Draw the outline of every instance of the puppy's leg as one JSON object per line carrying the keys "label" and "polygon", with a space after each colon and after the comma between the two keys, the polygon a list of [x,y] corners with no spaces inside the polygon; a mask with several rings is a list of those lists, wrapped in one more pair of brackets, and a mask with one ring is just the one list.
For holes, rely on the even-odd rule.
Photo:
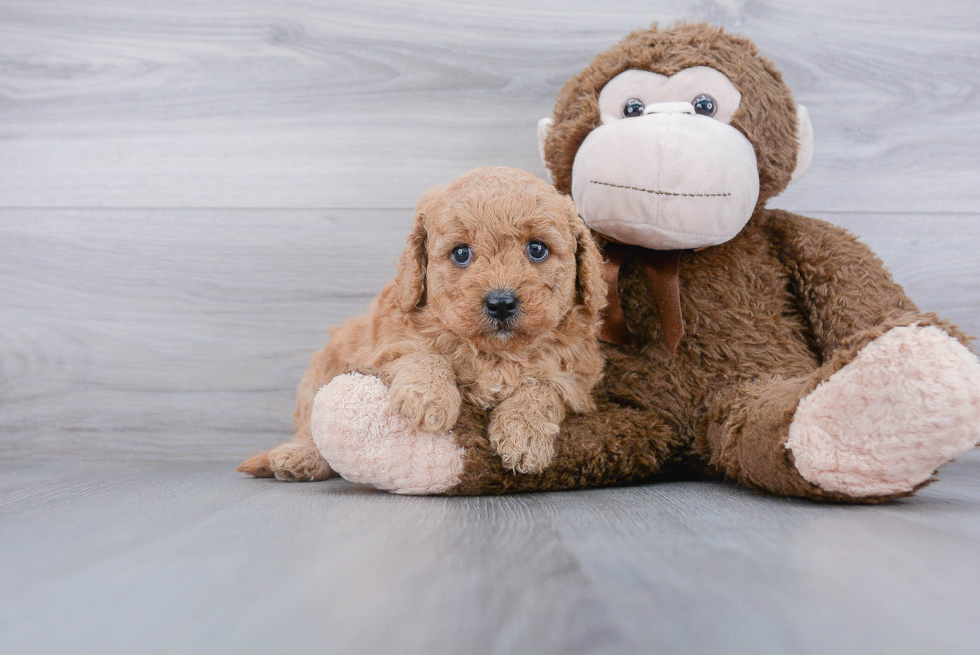
{"label": "puppy's leg", "polygon": [[326,461],[313,444],[311,434],[296,434],[293,440],[252,456],[243,462],[236,470],[243,472],[258,478],[266,478],[275,477],[281,480],[290,482],[317,481],[328,479],[334,475]]}
{"label": "puppy's leg", "polygon": [[554,456],[554,439],[565,416],[564,403],[558,393],[549,386],[541,384],[524,384],[512,395],[495,408],[492,413],[488,432],[490,443],[501,457],[506,468],[522,473],[539,473],[550,464]]}
{"label": "puppy's leg", "polygon": [[386,366],[385,371],[391,378],[389,393],[391,408],[412,427],[431,432],[438,432],[452,428],[458,418],[462,400],[451,365],[445,358],[430,352],[416,352],[398,358]]}
{"label": "puppy's leg", "polygon": [[290,441],[252,456],[239,465],[237,470],[256,477],[274,477],[286,481],[317,481],[324,480],[334,475],[326,461],[315,447],[311,436],[310,423],[313,401],[317,391],[342,370],[343,363],[329,347],[314,354],[310,365],[298,387],[297,402],[294,414],[295,437]]}
{"label": "puppy's leg", "polygon": [[316,448],[308,431],[304,434],[299,434],[291,441],[276,447],[267,452],[270,471],[279,479],[286,481],[318,481],[328,479],[334,475],[326,461]]}

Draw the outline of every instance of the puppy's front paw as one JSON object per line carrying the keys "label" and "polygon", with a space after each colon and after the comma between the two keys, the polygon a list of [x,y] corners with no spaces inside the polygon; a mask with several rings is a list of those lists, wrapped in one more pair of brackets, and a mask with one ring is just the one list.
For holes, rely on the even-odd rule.
{"label": "puppy's front paw", "polygon": [[429,432],[439,432],[451,429],[458,419],[462,400],[459,392],[455,385],[425,385],[400,383],[396,377],[390,388],[390,408],[412,427]]}
{"label": "puppy's front paw", "polygon": [[539,412],[529,411],[524,407],[516,407],[500,405],[492,414],[489,430],[489,440],[501,458],[506,468],[522,473],[540,473],[550,464],[554,456],[554,439],[560,428]]}

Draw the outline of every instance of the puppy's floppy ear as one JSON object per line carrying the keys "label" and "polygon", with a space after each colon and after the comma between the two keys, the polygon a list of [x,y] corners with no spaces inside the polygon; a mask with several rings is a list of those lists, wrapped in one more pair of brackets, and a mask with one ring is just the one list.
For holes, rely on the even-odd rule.
{"label": "puppy's floppy ear", "polygon": [[437,206],[446,191],[447,186],[436,186],[427,191],[420,200],[417,206],[412,228],[407,240],[407,246],[400,259],[395,283],[398,291],[398,305],[400,310],[407,313],[425,304],[427,258],[427,232],[426,223],[428,214],[437,211]]}
{"label": "puppy's floppy ear", "polygon": [[397,300],[400,311],[407,313],[424,304],[426,271],[427,265],[427,234],[425,224],[425,214],[420,211],[414,217],[412,228],[407,240],[407,246],[400,258],[395,284],[398,292]]}
{"label": "puppy's floppy ear", "polygon": [[602,277],[602,271],[603,259],[598,247],[589,230],[576,211],[570,223],[576,238],[577,288],[582,302],[590,313],[598,316],[602,311],[606,303],[607,286]]}

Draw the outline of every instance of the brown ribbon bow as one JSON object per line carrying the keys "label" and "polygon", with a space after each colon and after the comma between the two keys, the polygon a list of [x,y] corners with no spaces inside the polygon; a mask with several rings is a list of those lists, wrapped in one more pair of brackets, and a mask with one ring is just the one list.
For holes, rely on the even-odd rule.
{"label": "brown ribbon bow", "polygon": [[676,350],[684,334],[684,327],[680,304],[678,266],[680,250],[651,250],[636,246],[630,246],[610,241],[603,248],[605,259],[601,275],[608,286],[606,307],[603,316],[603,324],[598,338],[604,341],[620,345],[630,344],[633,338],[628,329],[620,302],[617,286],[621,264],[631,253],[640,258],[654,302],[658,312],[667,344],[671,351]]}

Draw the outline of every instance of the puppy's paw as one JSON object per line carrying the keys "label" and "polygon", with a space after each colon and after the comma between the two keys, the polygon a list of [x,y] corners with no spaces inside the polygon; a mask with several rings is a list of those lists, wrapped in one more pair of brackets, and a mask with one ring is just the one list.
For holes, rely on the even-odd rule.
{"label": "puppy's paw", "polygon": [[401,383],[396,376],[392,383],[389,391],[390,397],[390,407],[410,426],[427,432],[440,432],[451,429],[458,419],[462,400],[459,391],[455,385],[447,385],[433,384],[429,385]]}
{"label": "puppy's paw", "polygon": [[501,458],[505,467],[520,473],[540,473],[550,464],[554,456],[554,439],[560,428],[539,412],[529,411],[524,407],[517,407],[501,405],[492,414],[489,429],[489,439],[492,445]]}
{"label": "puppy's paw", "polygon": [[318,481],[328,479],[332,474],[330,467],[313,444],[285,443],[268,451],[268,467],[272,474],[280,480],[292,482],[307,481]]}

